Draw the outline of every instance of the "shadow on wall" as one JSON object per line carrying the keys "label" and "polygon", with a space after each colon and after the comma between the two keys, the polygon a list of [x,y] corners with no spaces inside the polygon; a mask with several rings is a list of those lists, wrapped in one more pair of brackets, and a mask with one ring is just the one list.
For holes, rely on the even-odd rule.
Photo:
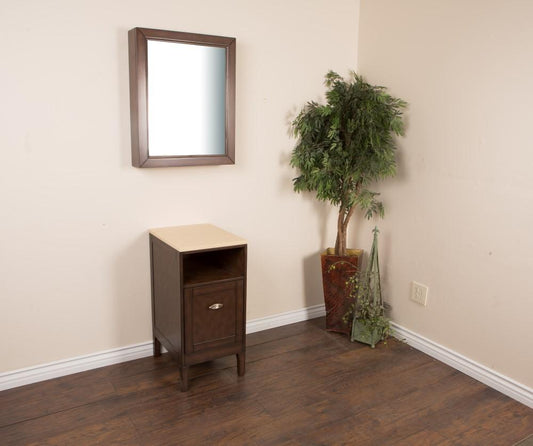
{"label": "shadow on wall", "polygon": [[[309,225],[317,230],[318,234],[315,231],[308,240],[314,245],[308,247],[312,249],[318,238],[318,252],[304,257],[303,262],[304,298],[304,307],[319,305],[324,303],[322,282],[321,263],[320,254],[328,247],[334,246],[336,233],[333,227],[328,228],[328,221],[330,220],[331,212],[335,209],[329,204],[317,200],[315,192],[306,192],[296,193],[293,189],[293,180],[299,173],[289,165],[293,148],[296,143],[295,139],[290,141],[290,151],[285,148],[280,149],[280,154],[279,163],[282,170],[280,177],[280,191],[284,194],[290,194],[294,200],[300,200],[304,202],[310,202],[313,210],[313,218],[309,221]],[[291,125],[299,109],[295,106],[285,115],[285,124],[287,128],[287,135],[292,138]]]}
{"label": "shadow on wall", "polygon": [[117,92],[117,99],[120,106],[120,116],[117,117],[121,129],[120,136],[120,158],[119,162],[121,167],[131,167],[131,147],[130,124],[129,80],[128,38],[128,27],[122,27],[116,31],[117,43],[117,53],[118,69],[117,71],[119,88]]}
{"label": "shadow on wall", "polygon": [[307,199],[312,200],[313,206],[317,216],[318,222],[318,232],[320,243],[320,252],[329,247],[334,247],[336,234],[336,230],[334,227],[330,228],[328,234],[328,221],[330,217],[330,213],[334,209],[330,204],[318,201],[314,195],[314,193],[308,193],[301,194]]}
{"label": "shadow on wall", "polygon": [[308,307],[316,305],[323,304],[323,292],[321,272],[320,252],[308,256],[303,259],[304,287],[304,307]]}
{"label": "shadow on wall", "polygon": [[319,251],[314,254],[304,257],[303,263],[305,303],[305,307],[321,304],[324,302],[323,297],[323,291],[321,265],[321,260],[320,255],[326,248],[334,246],[335,234],[330,227],[328,233],[328,221],[330,218],[330,214],[332,207],[325,203],[317,201],[312,193],[303,193],[303,198],[307,200],[312,200],[312,204],[316,214],[318,222],[317,227],[318,231]]}
{"label": "shadow on wall", "polygon": [[136,238],[128,239],[128,244],[118,253],[114,263],[113,289],[114,321],[114,338],[113,343],[118,346],[130,345],[151,340],[151,308],[149,251],[148,232],[139,234]]}

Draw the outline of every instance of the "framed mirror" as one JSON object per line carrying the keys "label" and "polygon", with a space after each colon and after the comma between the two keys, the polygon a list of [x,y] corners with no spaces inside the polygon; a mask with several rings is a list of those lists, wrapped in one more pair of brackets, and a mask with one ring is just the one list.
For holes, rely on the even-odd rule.
{"label": "framed mirror", "polygon": [[130,108],[132,156],[132,165],[136,167],[157,167],[226,164],[234,164],[235,156],[235,78],[236,38],[142,28],[133,28],[129,32]]}

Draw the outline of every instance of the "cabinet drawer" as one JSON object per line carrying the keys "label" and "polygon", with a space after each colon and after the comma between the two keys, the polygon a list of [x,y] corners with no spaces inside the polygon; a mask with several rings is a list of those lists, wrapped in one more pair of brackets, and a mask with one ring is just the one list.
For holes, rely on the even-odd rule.
{"label": "cabinet drawer", "polygon": [[230,282],[185,288],[185,309],[186,319],[185,323],[186,339],[186,350],[190,353],[219,346],[236,344],[242,342],[243,332],[243,280],[235,280]]}

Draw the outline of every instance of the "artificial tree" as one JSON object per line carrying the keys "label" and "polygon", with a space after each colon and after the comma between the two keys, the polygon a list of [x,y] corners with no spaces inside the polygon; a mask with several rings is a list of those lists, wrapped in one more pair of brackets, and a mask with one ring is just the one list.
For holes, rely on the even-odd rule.
{"label": "artificial tree", "polygon": [[347,227],[356,208],[362,209],[367,218],[384,215],[383,204],[376,198],[379,194],[370,190],[369,186],[379,180],[394,176],[396,172],[395,150],[396,146],[393,135],[404,135],[403,111],[407,103],[387,93],[384,87],[371,85],[353,71],[350,80],[346,81],[337,73],[329,71],[325,77],[327,103],[308,102],[292,123],[293,134],[298,139],[289,163],[301,173],[293,180],[294,191],[314,191],[318,200],[327,201],[339,208],[335,255],[346,256]]}

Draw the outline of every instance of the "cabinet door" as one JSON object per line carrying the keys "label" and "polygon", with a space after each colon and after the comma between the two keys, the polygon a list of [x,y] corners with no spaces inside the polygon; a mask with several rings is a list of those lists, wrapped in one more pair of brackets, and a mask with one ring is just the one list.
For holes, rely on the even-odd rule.
{"label": "cabinet door", "polygon": [[198,352],[206,349],[242,343],[243,319],[243,280],[235,280],[229,282],[185,288],[186,340],[186,349],[188,353]]}

